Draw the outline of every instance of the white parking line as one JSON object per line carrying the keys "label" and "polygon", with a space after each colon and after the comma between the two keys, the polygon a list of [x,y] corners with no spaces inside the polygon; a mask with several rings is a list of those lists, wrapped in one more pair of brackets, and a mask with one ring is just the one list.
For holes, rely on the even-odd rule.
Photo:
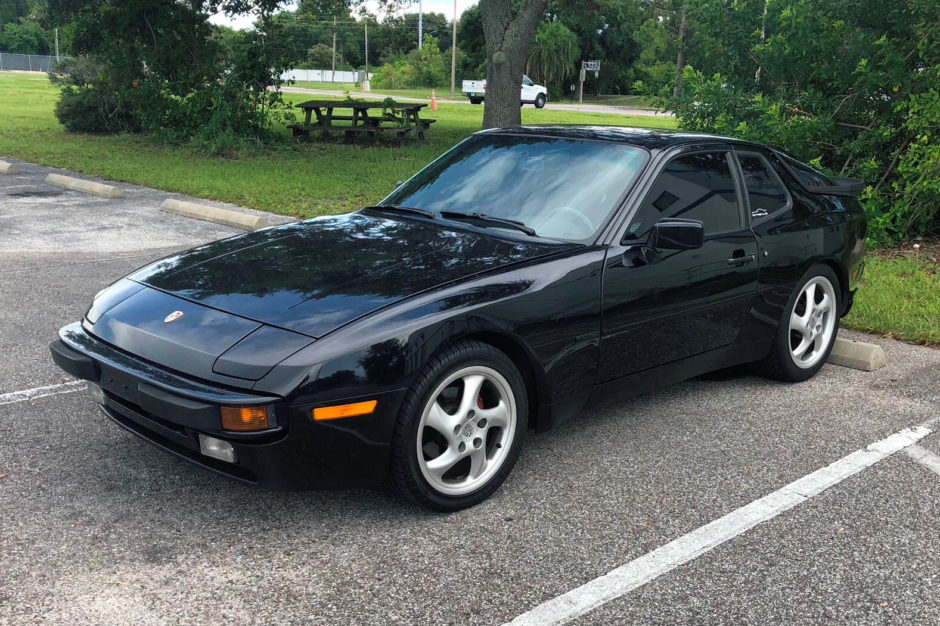
{"label": "white parking line", "polygon": [[688,533],[657,549],[561,595],[549,600],[518,616],[508,623],[514,625],[544,625],[563,624],[629,592],[735,538],[758,524],[769,520],[899,451],[912,446],[936,429],[938,420],[932,420],[922,425],[903,430],[844,457],[724,516]]}
{"label": "white parking line", "polygon": [[923,465],[939,475],[940,475],[940,457],[928,450],[918,445],[912,445],[905,450],[906,454],[919,463]]}
{"label": "white parking line", "polygon": [[66,383],[35,388],[31,389],[0,394],[0,405],[4,405],[55,395],[79,391],[85,388],[85,381],[74,381]]}

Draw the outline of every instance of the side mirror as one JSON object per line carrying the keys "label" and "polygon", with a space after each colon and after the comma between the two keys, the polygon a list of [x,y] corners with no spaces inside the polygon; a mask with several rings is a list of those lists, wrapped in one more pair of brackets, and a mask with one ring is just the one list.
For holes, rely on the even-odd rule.
{"label": "side mirror", "polygon": [[703,247],[705,230],[702,221],[672,218],[665,218],[654,224],[651,231],[648,247],[653,249],[674,250],[689,250]]}

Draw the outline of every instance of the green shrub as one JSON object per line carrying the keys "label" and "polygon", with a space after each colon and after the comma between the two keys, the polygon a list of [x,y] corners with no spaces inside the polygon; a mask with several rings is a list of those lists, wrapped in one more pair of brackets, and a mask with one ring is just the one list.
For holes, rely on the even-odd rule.
{"label": "green shrub", "polygon": [[117,90],[110,88],[104,74],[104,64],[94,57],[80,57],[67,60],[57,64],[51,68],[49,75],[51,82],[62,86],[62,92],[55,108],[55,115],[67,130],[75,132],[99,133],[138,132],[141,128],[140,116],[135,112],[132,102]]}
{"label": "green shrub", "polygon": [[402,89],[416,87],[418,86],[418,71],[404,58],[399,58],[392,63],[388,63],[380,67],[375,73],[372,80],[372,84],[375,88],[384,89]]}
{"label": "green shrub", "polygon": [[[281,24],[263,11],[252,31],[238,31],[216,37],[202,5],[174,2],[111,3],[103,0],[65,6],[68,14],[76,20],[75,48],[79,57],[55,68],[52,80],[63,87],[55,115],[69,130],[100,133],[131,132],[152,133],[168,143],[193,143],[210,152],[224,154],[243,143],[281,140],[283,135],[272,132],[275,123],[291,117],[279,90],[281,73],[286,69],[287,55]],[[153,30],[165,34],[153,41]],[[266,0],[268,10],[277,3]]]}
{"label": "green shrub", "polygon": [[104,88],[91,86],[82,88],[68,87],[64,89],[55,108],[55,113],[60,122],[71,132],[99,133],[138,132],[140,127],[138,118],[126,103],[121,102],[119,95]]}
{"label": "green shrub", "polygon": [[449,71],[439,47],[437,41],[432,35],[428,35],[425,39],[421,50],[413,50],[403,57],[396,58],[393,62],[384,64],[376,71],[372,81],[373,86],[380,89],[399,89],[423,87],[442,87],[449,83]]}

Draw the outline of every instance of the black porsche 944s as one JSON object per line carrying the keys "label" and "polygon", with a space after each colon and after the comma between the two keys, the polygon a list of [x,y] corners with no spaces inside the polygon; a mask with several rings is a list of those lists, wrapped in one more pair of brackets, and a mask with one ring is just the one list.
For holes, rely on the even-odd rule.
{"label": "black porsche 944s", "polygon": [[830,177],[779,150],[724,137],[605,127],[522,127],[475,133],[399,186],[381,204],[346,215],[316,218],[217,241],[150,264],[98,293],[81,321],[64,327],[51,347],[55,362],[73,376],[89,381],[90,394],[109,418],[138,436],[178,456],[234,478],[275,488],[390,484],[405,498],[434,509],[455,510],[480,502],[496,489],[512,469],[528,429],[546,430],[614,392],[632,394],[747,361],[775,380],[800,381],[813,376],[828,358],[841,317],[849,311],[861,273],[867,224],[858,200],[859,181]]}

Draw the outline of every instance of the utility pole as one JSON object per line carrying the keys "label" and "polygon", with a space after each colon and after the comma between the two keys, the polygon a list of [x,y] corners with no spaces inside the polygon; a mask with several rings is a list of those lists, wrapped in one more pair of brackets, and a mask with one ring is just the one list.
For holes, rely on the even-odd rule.
{"label": "utility pole", "polygon": [[335,82],[335,76],[336,54],[336,18],[334,15],[333,24],[332,51],[332,59],[331,78],[331,82]]}
{"label": "utility pole", "polygon": [[57,26],[55,29],[55,52],[56,60],[58,63],[60,59],[59,56],[59,39],[58,32],[59,30]]}
{"label": "utility pole", "polygon": [[365,73],[364,82],[369,81],[369,72],[368,49],[368,23],[367,19],[364,19],[365,35]]}
{"label": "utility pole", "polygon": [[457,0],[454,0],[453,36],[452,43],[452,57],[451,80],[451,99],[455,98],[455,84],[456,62],[457,23]]}
{"label": "utility pole", "polygon": [[422,49],[423,41],[423,1],[419,0],[419,8],[418,31],[418,50]]}

